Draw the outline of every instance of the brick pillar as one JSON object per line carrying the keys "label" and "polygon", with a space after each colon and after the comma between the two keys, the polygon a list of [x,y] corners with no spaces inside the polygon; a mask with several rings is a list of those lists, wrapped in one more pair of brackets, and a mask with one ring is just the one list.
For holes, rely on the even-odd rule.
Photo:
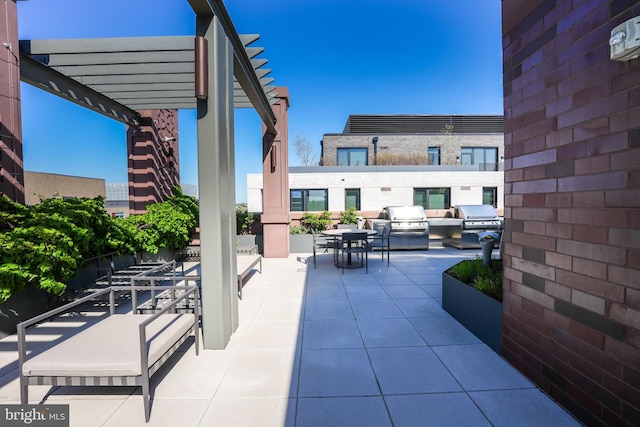
{"label": "brick pillar", "polygon": [[129,180],[129,205],[131,214],[140,214],[146,211],[146,204],[161,202],[171,195],[174,187],[180,183],[179,172],[178,116],[176,110],[145,110],[139,112],[141,116],[141,124],[140,128],[127,127],[128,172]]}
{"label": "brick pillar", "polygon": [[640,13],[640,3],[632,0],[591,1],[539,0],[523,2],[503,0],[504,105],[505,109],[505,204],[503,330],[503,356],[587,425],[638,426],[640,407],[640,59],[623,62],[609,60],[609,40],[611,29]]}
{"label": "brick pillar", "polygon": [[277,134],[273,135],[269,134],[263,124],[263,213],[260,219],[263,225],[264,247],[264,256],[268,258],[285,258],[289,256],[289,206],[288,153],[288,116],[289,98],[287,88],[278,86],[277,90],[280,101],[272,107],[277,120],[276,126]]}
{"label": "brick pillar", "polygon": [[21,118],[20,91],[20,78],[18,44],[17,11],[15,0],[0,0],[0,195],[4,195],[17,202],[25,203]]}

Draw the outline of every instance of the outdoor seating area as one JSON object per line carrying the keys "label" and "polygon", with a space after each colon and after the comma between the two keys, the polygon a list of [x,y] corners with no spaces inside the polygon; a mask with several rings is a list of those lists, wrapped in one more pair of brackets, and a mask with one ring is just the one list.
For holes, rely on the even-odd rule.
{"label": "outdoor seating area", "polygon": [[[334,265],[333,251],[315,254],[316,269],[313,254],[263,259],[264,272],[249,277],[239,307],[240,325],[224,350],[201,350],[196,358],[193,333],[150,379],[150,418],[147,424],[142,408],[145,392],[137,385],[91,387],[60,385],[29,385],[29,403],[70,404],[70,426],[104,425],[204,426],[217,425],[242,426],[324,426],[331,425],[372,426],[463,425],[573,426],[581,425],[515,369],[453,319],[440,307],[442,271],[462,259],[475,259],[479,250],[460,251],[450,247],[433,247],[428,251],[395,251],[389,264],[376,255],[369,258],[369,269],[347,269],[344,273]],[[0,401],[7,404],[20,402],[20,381],[16,335],[0,340]],[[39,334],[29,351],[40,352],[76,322],[89,322],[103,315],[103,311],[78,310],[75,316],[37,326]],[[193,274],[199,274],[198,263],[184,267]]]}

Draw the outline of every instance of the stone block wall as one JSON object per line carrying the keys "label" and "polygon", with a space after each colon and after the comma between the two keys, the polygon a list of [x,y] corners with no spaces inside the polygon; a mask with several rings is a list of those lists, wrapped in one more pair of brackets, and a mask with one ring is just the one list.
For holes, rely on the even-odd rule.
{"label": "stone block wall", "polygon": [[[538,0],[527,3],[503,0],[503,38],[505,121],[505,258],[503,355],[587,425],[636,425],[640,419],[640,58],[626,62],[610,61],[608,41],[613,27],[640,14],[640,3],[633,0]],[[522,7],[530,7],[529,13],[523,15]]]}
{"label": "stone block wall", "polygon": [[[441,165],[453,165],[457,164],[456,158],[460,156],[462,147],[493,147],[498,148],[498,159],[502,158],[504,142],[502,134],[452,134],[448,135],[436,134],[378,134],[377,151],[378,155],[391,154],[413,154],[417,153],[427,155],[428,147],[440,147]],[[368,148],[368,165],[375,165],[374,154],[374,146],[371,139],[376,135],[325,134],[323,140],[323,153],[322,166],[337,166],[337,148]]]}

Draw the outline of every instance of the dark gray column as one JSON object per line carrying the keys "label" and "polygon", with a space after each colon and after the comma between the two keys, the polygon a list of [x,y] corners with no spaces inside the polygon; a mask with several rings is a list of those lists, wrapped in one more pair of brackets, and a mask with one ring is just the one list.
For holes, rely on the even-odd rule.
{"label": "dark gray column", "polygon": [[205,37],[208,41],[208,100],[198,100],[198,157],[199,179],[202,294],[202,318],[204,349],[223,349],[238,326],[238,307],[235,241],[235,177],[233,129],[233,49],[218,19],[214,17],[197,17],[197,34]]}

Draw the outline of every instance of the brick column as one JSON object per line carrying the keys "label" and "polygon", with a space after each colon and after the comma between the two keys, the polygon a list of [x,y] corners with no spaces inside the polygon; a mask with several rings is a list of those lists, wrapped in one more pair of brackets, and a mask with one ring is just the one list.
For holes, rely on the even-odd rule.
{"label": "brick column", "polygon": [[264,256],[268,258],[285,258],[289,256],[289,209],[288,150],[288,116],[289,98],[287,88],[278,86],[277,90],[280,101],[272,107],[277,120],[276,127],[277,135],[268,134],[263,124],[263,213],[260,219],[263,225],[264,245]]}
{"label": "brick column", "polygon": [[179,173],[178,116],[176,110],[146,110],[141,112],[141,124],[140,128],[127,127],[128,174],[129,178],[129,205],[131,214],[140,214],[145,212],[147,204],[161,202],[171,195],[174,187],[180,183]]}
{"label": "brick column", "polygon": [[18,44],[17,11],[15,0],[0,0],[0,193],[19,203],[25,203],[21,118],[20,91],[20,78]]}
{"label": "brick column", "polygon": [[624,62],[610,61],[608,41],[612,28],[640,13],[640,2],[622,0],[573,2],[561,0],[503,1],[503,6],[503,39],[505,115],[505,196],[503,356],[587,425],[638,426],[640,410],[640,59]]}

